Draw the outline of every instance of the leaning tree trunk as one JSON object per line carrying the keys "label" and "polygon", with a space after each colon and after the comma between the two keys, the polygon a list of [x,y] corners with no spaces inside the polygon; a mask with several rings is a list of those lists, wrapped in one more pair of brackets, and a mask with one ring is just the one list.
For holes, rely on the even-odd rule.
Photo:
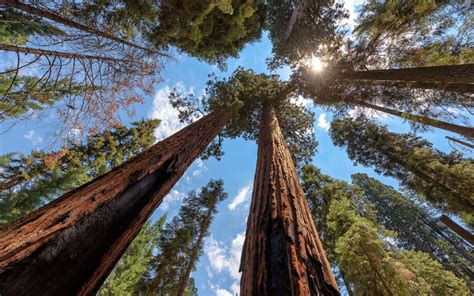
{"label": "leaning tree trunk", "polygon": [[97,36],[102,37],[133,47],[143,50],[150,53],[156,54],[156,52],[128,41],[120,38],[109,33],[101,31],[91,27],[86,26],[64,17],[46,10],[35,7],[21,2],[17,0],[0,0],[0,4],[3,4],[9,7],[12,7],[25,12],[49,19],[51,20],[69,27],[77,29]]}
{"label": "leaning tree trunk", "polygon": [[148,149],[115,169],[66,194],[42,208],[0,230],[0,295],[89,295],[97,291],[99,287],[123,253],[164,197],[230,118],[227,112],[219,111],[208,115]]}
{"label": "leaning tree trunk", "polygon": [[241,296],[256,295],[339,295],[338,287],[319,238],[307,204],[290,154],[282,135],[273,107],[267,105],[262,112],[260,124],[260,130],[258,142],[258,155],[252,200],[248,221],[240,268],[242,275],[240,287]]}
{"label": "leaning tree trunk", "polygon": [[114,62],[130,63],[130,60],[112,58],[112,57],[101,56],[91,55],[86,55],[82,54],[65,52],[46,50],[39,49],[26,47],[20,47],[12,45],[0,44],[0,50],[29,54],[33,54],[47,56],[51,56],[62,57],[72,59],[79,59],[100,60]]}
{"label": "leaning tree trunk", "polygon": [[360,106],[370,108],[376,110],[396,116],[409,120],[423,124],[431,126],[462,135],[468,138],[474,138],[474,128],[459,125],[441,121],[418,115],[408,113],[391,109],[361,101],[354,101],[354,103]]}
{"label": "leaning tree trunk", "polygon": [[357,71],[345,70],[335,74],[337,78],[352,80],[374,80],[397,81],[433,83],[433,82],[440,83],[440,90],[443,84],[455,83],[474,84],[474,64],[465,64],[463,65],[457,65],[437,66],[427,67],[409,68],[393,69],[379,70]]}
{"label": "leaning tree trunk", "polygon": [[474,149],[474,145],[466,142],[459,139],[454,138],[452,137],[446,136],[447,139],[462,145],[472,149]]}
{"label": "leaning tree trunk", "polygon": [[426,82],[409,82],[387,81],[366,80],[358,82],[360,83],[373,86],[378,85],[390,87],[405,88],[415,89],[436,90],[451,92],[466,93],[474,93],[474,84],[462,83],[448,83]]}
{"label": "leaning tree trunk", "polygon": [[474,246],[474,235],[460,225],[444,214],[440,216],[440,221],[444,224],[454,232],[461,237],[470,244]]}

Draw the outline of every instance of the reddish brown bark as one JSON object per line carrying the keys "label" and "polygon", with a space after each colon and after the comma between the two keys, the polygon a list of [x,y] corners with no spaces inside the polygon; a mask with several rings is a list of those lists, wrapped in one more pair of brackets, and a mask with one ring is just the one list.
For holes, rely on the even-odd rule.
{"label": "reddish brown bark", "polygon": [[474,128],[470,127],[463,126],[442,121],[422,116],[396,110],[395,110],[361,101],[354,101],[357,105],[369,108],[400,117],[409,120],[423,124],[431,126],[462,135],[469,138],[474,138]]}
{"label": "reddish brown bark", "polygon": [[15,52],[19,52],[27,54],[32,54],[52,56],[62,57],[66,58],[75,59],[84,59],[101,60],[115,62],[122,62],[129,63],[130,61],[108,57],[103,56],[87,55],[79,54],[75,53],[63,52],[47,50],[38,49],[25,47],[20,47],[12,45],[0,44],[0,50]]}
{"label": "reddish brown bark", "polygon": [[258,158],[251,205],[248,221],[240,268],[242,272],[241,285],[241,296],[256,295],[339,295],[338,287],[323,249],[308,207],[291,157],[283,137],[274,111],[271,106],[266,106],[262,113],[258,143]]}
{"label": "reddish brown bark", "polygon": [[472,234],[467,230],[447,216],[443,214],[440,218],[440,221],[444,224],[454,232],[464,239],[466,241],[472,245],[474,245],[474,235]]}
{"label": "reddish brown bark", "polygon": [[438,66],[411,68],[393,69],[379,70],[357,71],[346,70],[345,72],[339,72],[336,76],[343,79],[356,80],[378,80],[395,81],[418,82],[434,82],[444,84],[455,83],[474,84],[474,64],[465,64],[463,65],[456,65]]}
{"label": "reddish brown bark", "polygon": [[29,5],[16,0],[0,0],[0,4],[3,4],[9,7],[12,7],[25,12],[49,19],[62,24],[66,26],[70,27],[102,37],[133,47],[152,53],[156,54],[156,52],[144,47],[135,44],[126,40],[120,38],[109,33],[103,32],[92,27],[86,26],[64,17],[46,10],[38,8],[34,6]]}
{"label": "reddish brown bark", "polygon": [[214,112],[158,143],[122,165],[67,194],[22,219],[16,221],[0,230],[0,295],[26,295],[39,292],[43,295],[90,295],[96,291],[120,257],[156,208],[189,166],[200,154],[226,123],[230,116],[223,112]]}

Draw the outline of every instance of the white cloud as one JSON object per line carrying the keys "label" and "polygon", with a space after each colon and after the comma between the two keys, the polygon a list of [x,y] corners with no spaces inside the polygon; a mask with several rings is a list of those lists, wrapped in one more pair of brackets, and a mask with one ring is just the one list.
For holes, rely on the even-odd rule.
{"label": "white cloud", "polygon": [[249,183],[249,185],[242,187],[232,201],[228,206],[229,210],[233,211],[236,207],[247,200],[249,200],[248,199],[250,195],[252,186]]}
{"label": "white cloud", "polygon": [[239,282],[235,281],[237,282],[233,282],[231,286],[231,290],[233,295],[238,295],[240,292],[240,287]]}
{"label": "white cloud", "polygon": [[[245,232],[239,234],[233,239],[230,248],[228,245],[227,247],[221,242],[213,239],[212,235],[207,239],[204,250],[209,260],[211,267],[214,271],[220,272],[226,270],[234,280],[238,281],[240,278],[239,268],[242,249],[245,237]],[[238,285],[238,282],[234,282],[234,284]]]}
{"label": "white cloud", "polygon": [[171,192],[166,195],[161,204],[159,208],[164,211],[167,211],[172,203],[174,203],[182,201],[186,195],[183,193],[177,190],[172,190]]}
{"label": "white cloud", "polygon": [[24,138],[32,142],[33,146],[37,146],[41,144],[43,140],[43,137],[35,135],[35,131],[33,130],[31,130],[24,134]]}
{"label": "white cloud", "polygon": [[330,123],[326,120],[326,113],[323,113],[319,115],[317,123],[317,127],[318,127],[326,131],[328,131],[330,127]]}
{"label": "white cloud", "polygon": [[177,82],[172,89],[172,87],[166,86],[160,89],[155,95],[152,109],[149,114],[149,117],[155,119],[160,119],[161,123],[155,131],[155,136],[158,142],[169,136],[173,134],[182,128],[188,124],[181,122],[178,117],[179,112],[173,108],[169,101],[169,96],[173,89],[176,89],[176,91],[184,93],[194,94],[194,90],[191,88],[186,90],[185,85],[181,82]]}
{"label": "white cloud", "polygon": [[225,289],[219,288],[216,291],[216,296],[232,296],[234,295]]}

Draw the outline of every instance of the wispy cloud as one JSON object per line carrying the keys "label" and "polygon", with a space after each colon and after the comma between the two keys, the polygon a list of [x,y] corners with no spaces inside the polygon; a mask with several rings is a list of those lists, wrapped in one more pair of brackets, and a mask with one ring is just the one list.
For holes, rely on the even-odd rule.
{"label": "wispy cloud", "polygon": [[250,184],[248,185],[243,187],[239,190],[238,194],[234,197],[232,201],[228,206],[229,210],[232,211],[239,205],[249,199],[251,191],[252,185]]}
{"label": "wispy cloud", "polygon": [[186,195],[186,194],[177,190],[172,190],[171,192],[166,195],[159,207],[161,210],[166,211],[169,209],[170,205],[178,202],[182,201]]}
{"label": "wispy cloud", "polygon": [[43,137],[36,135],[35,131],[33,130],[31,130],[24,134],[24,138],[25,138],[30,141],[31,141],[33,146],[37,146],[41,144],[43,140]]}
{"label": "wispy cloud", "polygon": [[155,119],[160,119],[161,123],[155,131],[155,136],[158,142],[169,136],[173,134],[182,128],[188,124],[186,123],[180,122],[179,117],[178,118],[179,112],[173,108],[169,101],[169,96],[174,89],[179,92],[188,93],[194,93],[194,90],[191,88],[187,90],[182,82],[177,82],[173,87],[167,86],[160,89],[155,95],[152,109],[149,114],[149,117]]}
{"label": "wispy cloud", "polygon": [[219,286],[216,290],[216,296],[233,296],[233,294],[227,290],[225,289],[219,288]]}
{"label": "wispy cloud", "polygon": [[[235,281],[239,281],[240,277],[239,268],[242,249],[245,237],[245,231],[237,235],[232,241],[230,246],[225,246],[224,243],[214,239],[211,235],[206,241],[204,250],[209,260],[211,267],[214,271],[219,272],[226,270]],[[238,285],[238,283],[236,282],[233,283]]]}
{"label": "wispy cloud", "polygon": [[317,127],[318,127],[326,131],[328,131],[330,127],[330,123],[326,120],[326,113],[323,113],[319,115],[317,122]]}

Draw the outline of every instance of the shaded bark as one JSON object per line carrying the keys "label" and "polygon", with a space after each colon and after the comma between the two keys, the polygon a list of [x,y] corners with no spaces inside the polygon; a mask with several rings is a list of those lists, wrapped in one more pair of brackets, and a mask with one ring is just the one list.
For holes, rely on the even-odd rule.
{"label": "shaded bark", "polygon": [[219,111],[208,115],[155,145],[113,170],[74,190],[25,217],[10,224],[0,230],[0,295],[89,295],[96,292],[115,264],[150,216],[165,196],[193,162],[223,127],[230,117],[227,112]]}
{"label": "shaded bark", "polygon": [[444,214],[440,217],[440,221],[444,224],[454,232],[461,237],[466,241],[472,245],[474,245],[474,235],[460,225]]}
{"label": "shaded bark", "polygon": [[358,105],[376,110],[393,115],[409,120],[423,124],[431,126],[462,135],[469,138],[474,138],[474,128],[470,127],[463,126],[442,121],[418,115],[408,113],[391,109],[361,101],[354,101],[354,103]]}
{"label": "shaded bark", "polygon": [[440,85],[452,83],[470,84],[474,84],[474,64],[465,64],[463,65],[455,65],[439,66],[425,67],[411,68],[393,69],[377,70],[357,71],[347,70],[336,73],[336,77],[339,78],[351,80],[375,80],[398,81],[414,82],[433,83],[439,83]]}
{"label": "shaded bark", "polygon": [[23,53],[28,54],[35,54],[40,55],[62,57],[72,59],[80,59],[101,60],[115,62],[129,63],[131,61],[102,56],[88,55],[74,53],[45,50],[26,47],[20,47],[12,45],[0,44],[0,50]]}
{"label": "shaded bark", "polygon": [[150,53],[156,54],[156,52],[128,41],[120,38],[109,33],[104,32],[88,26],[86,26],[64,17],[46,10],[35,7],[21,2],[16,0],[0,0],[0,4],[3,4],[9,7],[12,7],[22,11],[55,21],[69,27],[81,30],[82,31],[90,33],[94,35],[102,37],[133,47],[143,50]]}
{"label": "shaded bark", "polygon": [[469,148],[474,149],[474,145],[466,142],[459,139],[457,139],[452,137],[446,136],[447,139],[453,141]]}
{"label": "shaded bark", "polygon": [[240,269],[242,274],[240,290],[242,296],[253,295],[339,295],[338,287],[322,246],[302,189],[290,154],[282,135],[273,107],[265,106],[261,116],[258,144],[258,158],[251,204],[247,227],[246,236],[243,248]]}

